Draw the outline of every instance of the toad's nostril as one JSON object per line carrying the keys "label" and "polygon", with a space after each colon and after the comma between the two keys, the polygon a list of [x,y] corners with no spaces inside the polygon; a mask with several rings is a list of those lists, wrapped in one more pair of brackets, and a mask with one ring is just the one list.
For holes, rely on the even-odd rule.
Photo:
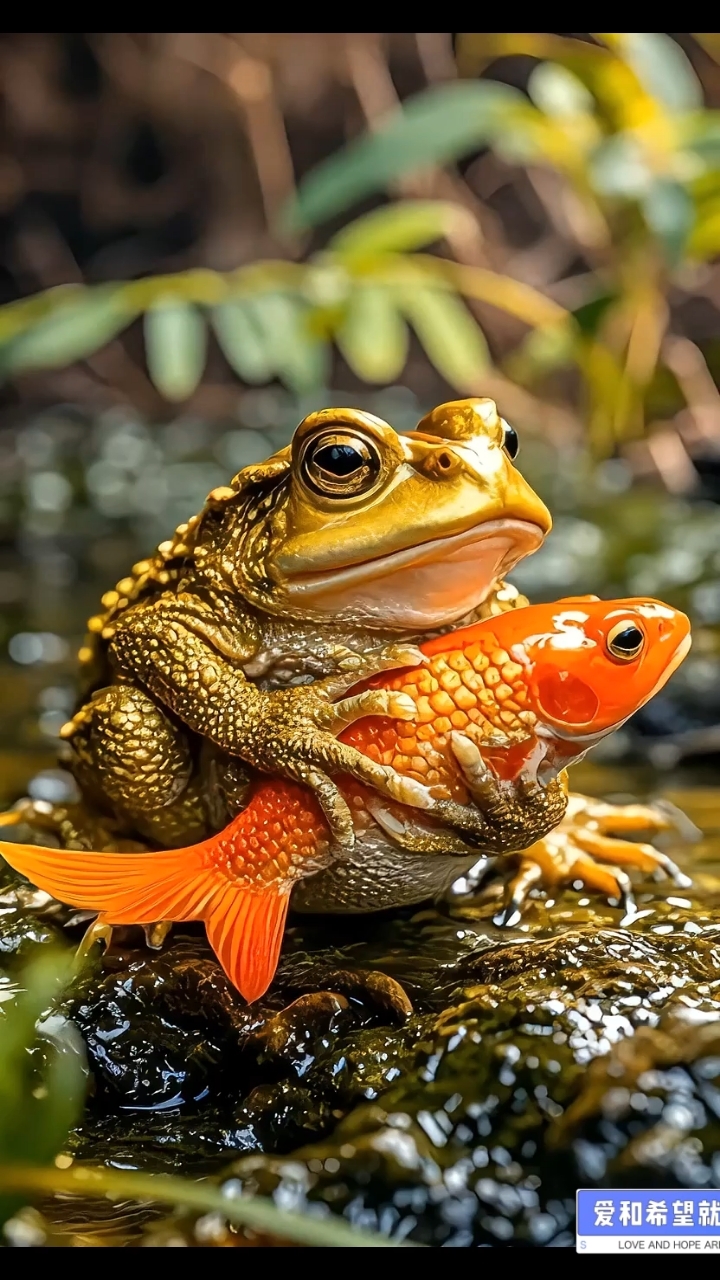
{"label": "toad's nostril", "polygon": [[451,448],[445,448],[434,449],[424,458],[423,469],[426,474],[435,478],[449,478],[462,466],[461,459]]}

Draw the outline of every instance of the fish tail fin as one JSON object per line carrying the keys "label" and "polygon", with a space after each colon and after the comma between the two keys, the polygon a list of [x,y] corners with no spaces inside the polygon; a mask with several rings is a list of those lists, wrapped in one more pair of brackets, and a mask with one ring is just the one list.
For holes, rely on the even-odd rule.
{"label": "fish tail fin", "polygon": [[201,918],[204,906],[212,892],[215,873],[205,868],[199,849],[195,847],[170,851],[129,854],[106,852],[99,853],[65,850],[2,841],[0,845],[0,856],[39,888],[68,904],[83,909],[98,911],[112,924],[143,924],[166,920],[180,921]]}
{"label": "fish tail fin", "polygon": [[269,987],[277,968],[290,896],[290,884],[252,890],[224,882],[224,886],[207,905],[204,916],[209,941],[228,978],[249,1003],[259,999]]}
{"label": "fish tail fin", "polygon": [[291,883],[254,889],[233,882],[203,859],[203,845],[178,850],[135,854],[80,852],[0,841],[0,856],[38,887],[71,906],[99,912],[107,923],[141,925],[164,921],[204,920],[211,946],[231,982],[250,1003],[265,993],[276,971],[289,901]]}

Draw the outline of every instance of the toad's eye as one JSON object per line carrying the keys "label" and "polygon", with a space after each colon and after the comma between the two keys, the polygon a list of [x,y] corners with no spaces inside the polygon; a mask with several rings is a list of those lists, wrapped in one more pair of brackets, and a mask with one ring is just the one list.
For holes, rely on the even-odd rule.
{"label": "toad's eye", "polygon": [[644,633],[635,625],[626,621],[616,624],[608,634],[606,642],[609,654],[617,661],[628,662],[637,658],[642,650],[645,642]]}
{"label": "toad's eye", "polygon": [[502,419],[501,421],[504,434],[503,446],[509,457],[513,460],[517,457],[519,450],[519,440],[515,429]]}
{"label": "toad's eye", "polygon": [[381,460],[375,443],[352,432],[324,432],[308,442],[301,456],[300,467],[302,478],[310,489],[323,496],[342,498],[352,497],[364,494],[375,485],[381,470]]}

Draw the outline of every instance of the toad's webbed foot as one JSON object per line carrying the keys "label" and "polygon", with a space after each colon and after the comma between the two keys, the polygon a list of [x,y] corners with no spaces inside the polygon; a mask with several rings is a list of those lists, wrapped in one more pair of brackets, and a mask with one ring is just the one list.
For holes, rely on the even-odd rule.
{"label": "toad's webbed foot", "polygon": [[76,971],[82,969],[91,954],[93,949],[98,943],[102,943],[105,953],[111,947],[113,935],[113,926],[106,921],[102,915],[98,915],[86,932],[75,953],[74,963]]}
{"label": "toad's webbed foot", "polygon": [[670,818],[658,808],[639,804],[614,805],[579,795],[571,795],[566,814],[556,829],[523,852],[519,868],[508,887],[508,897],[503,916],[503,923],[515,923],[531,888],[537,885],[552,887],[581,882],[585,889],[618,900],[631,913],[634,909],[630,879],[626,870],[635,869],[656,879],[668,877],[679,887],[687,888],[692,882],[671,859],[648,843],[637,843],[621,837],[636,832],[659,833],[674,825]]}
{"label": "toad's webbed foot", "polygon": [[152,950],[161,950],[165,942],[173,927],[173,922],[167,921],[162,921],[149,925],[143,926],[145,937],[147,947]]}

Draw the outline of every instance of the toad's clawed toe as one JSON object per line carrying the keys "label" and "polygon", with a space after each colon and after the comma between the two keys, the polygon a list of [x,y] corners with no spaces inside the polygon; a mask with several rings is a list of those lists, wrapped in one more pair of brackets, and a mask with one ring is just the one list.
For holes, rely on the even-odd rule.
{"label": "toad's clawed toe", "polygon": [[550,888],[578,883],[587,891],[600,894],[623,905],[627,916],[631,916],[634,908],[629,870],[658,880],[669,878],[677,886],[687,888],[691,883],[690,878],[666,855],[648,843],[634,842],[622,837],[627,834],[642,831],[661,832],[671,825],[664,813],[644,805],[616,806],[574,794],[570,799],[565,817],[555,830],[523,852],[519,869],[509,883],[502,920],[505,924],[515,923],[531,888],[542,885]]}

